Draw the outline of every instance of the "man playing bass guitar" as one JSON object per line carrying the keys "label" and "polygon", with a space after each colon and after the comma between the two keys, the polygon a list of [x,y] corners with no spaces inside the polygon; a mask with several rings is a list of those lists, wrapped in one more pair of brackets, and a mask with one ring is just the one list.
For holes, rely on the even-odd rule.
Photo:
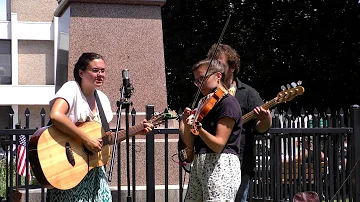
{"label": "man playing bass guitar", "polygon": [[[260,106],[264,104],[258,92],[250,86],[241,82],[239,78],[236,78],[240,70],[240,56],[233,48],[225,44],[219,44],[215,58],[227,65],[225,71],[225,85],[229,88],[229,92],[237,99],[241,107],[242,115],[246,114],[252,111],[255,112],[256,120],[252,120],[242,126],[244,128],[241,141],[240,162],[241,160],[241,183],[236,200],[238,202],[245,202],[246,200],[249,188],[249,183],[254,174],[255,161],[254,150],[254,135],[266,132],[271,127],[272,121],[271,115],[269,110],[266,110]],[[207,54],[208,59],[214,54],[216,48],[216,44],[212,45]]]}

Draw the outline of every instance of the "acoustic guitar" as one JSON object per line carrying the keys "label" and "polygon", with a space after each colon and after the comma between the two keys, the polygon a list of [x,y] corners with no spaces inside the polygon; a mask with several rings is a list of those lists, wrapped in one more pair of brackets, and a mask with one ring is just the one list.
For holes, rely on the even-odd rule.
{"label": "acoustic guitar", "polygon": [[[36,131],[30,139],[29,144],[29,159],[34,173],[38,181],[46,188],[55,188],[63,190],[71,189],[80,183],[81,181],[90,170],[97,167],[104,166],[109,160],[111,156],[110,144],[114,144],[114,135],[107,135],[99,122],[85,122],[77,127],[91,137],[103,140],[103,146],[101,151],[97,153],[91,153],[82,143],[79,139],[74,138],[70,135],[63,132],[53,125],[51,126],[41,128]],[[157,127],[167,119],[170,119],[172,115],[167,113],[161,113],[154,116],[148,121]],[[129,137],[133,136],[137,133],[144,129],[143,123],[139,123],[129,128]],[[126,133],[124,129],[118,132],[118,143],[126,139]]]}
{"label": "acoustic guitar", "polygon": [[[303,94],[305,90],[301,85],[301,81],[298,82],[299,86],[296,87],[296,83],[292,83],[293,87],[294,88],[289,87],[291,85],[288,85],[288,89],[284,87],[282,87],[283,90],[277,94],[277,96],[271,100],[267,102],[260,107],[262,107],[266,110],[267,110],[281,103],[290,101],[296,97],[296,96],[301,95]],[[191,149],[185,145],[181,139],[178,142],[178,154],[180,163],[185,171],[187,172],[191,172],[191,170],[190,163],[193,161],[194,157],[194,148]],[[252,110],[250,112],[242,116],[242,123],[244,124],[251,120],[255,118],[255,114]]]}

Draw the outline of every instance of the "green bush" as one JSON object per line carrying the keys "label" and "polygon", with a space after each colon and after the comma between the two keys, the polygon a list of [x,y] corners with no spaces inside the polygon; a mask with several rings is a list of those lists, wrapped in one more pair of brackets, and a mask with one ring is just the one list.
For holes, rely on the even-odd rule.
{"label": "green bush", "polygon": [[[9,164],[7,169],[6,166],[6,162],[5,158],[4,158],[0,160],[0,197],[6,197],[6,168],[10,173],[10,168]],[[16,181],[15,176],[16,176],[14,172],[13,177],[13,182],[15,185]],[[14,171],[15,172],[16,167],[16,163],[14,162],[13,161]]]}
{"label": "green bush", "polygon": [[[3,197],[5,198],[6,196],[6,169],[8,170],[8,173],[10,173],[10,166],[8,163],[8,168],[6,168],[6,161],[5,158],[4,158],[0,160],[0,198]],[[16,170],[16,162],[14,157],[13,159],[13,181],[13,186],[17,185],[16,184],[16,175],[17,177]],[[28,183],[32,185],[35,184],[39,184],[36,179],[35,179],[33,174],[31,170],[32,180]],[[21,182],[19,182],[19,184],[24,185],[25,183],[25,177],[21,176]],[[11,183],[8,183],[8,187],[9,185]]]}

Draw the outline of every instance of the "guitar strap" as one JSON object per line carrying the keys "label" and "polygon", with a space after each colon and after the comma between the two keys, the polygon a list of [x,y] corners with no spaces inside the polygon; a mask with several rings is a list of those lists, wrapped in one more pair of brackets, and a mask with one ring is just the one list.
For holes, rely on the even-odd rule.
{"label": "guitar strap", "polygon": [[[96,89],[94,92],[95,98],[97,105],[100,117],[102,124],[103,129],[104,127],[105,132],[109,131],[110,130],[109,125],[106,118],[103,110],[102,105],[98,96],[97,91]],[[52,121],[50,119],[46,126],[48,126],[52,125]]]}
{"label": "guitar strap", "polygon": [[[102,124],[103,129],[104,127],[105,132],[110,131],[109,125],[105,116],[104,111],[102,107],[102,105],[98,96],[97,90],[94,91],[95,98],[98,108],[98,110]],[[106,165],[103,166],[105,170],[106,172]],[[88,165],[90,165],[89,162]]]}
{"label": "guitar strap", "polygon": [[106,118],[103,110],[102,105],[98,96],[97,91],[96,89],[94,93],[95,97],[95,98],[97,105],[100,117],[102,124],[103,129],[104,127],[105,132],[110,131],[109,125]]}

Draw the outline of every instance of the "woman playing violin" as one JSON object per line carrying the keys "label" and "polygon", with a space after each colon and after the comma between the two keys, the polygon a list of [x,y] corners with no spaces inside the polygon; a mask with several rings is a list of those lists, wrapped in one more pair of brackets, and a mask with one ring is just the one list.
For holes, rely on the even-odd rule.
{"label": "woman playing violin", "polygon": [[[180,129],[181,137],[185,144],[189,148],[194,148],[195,155],[189,183],[185,199],[185,201],[234,201],[241,182],[240,163],[238,156],[240,149],[240,138],[242,126],[241,108],[238,102],[234,97],[229,95],[224,85],[224,72],[225,66],[217,60],[213,60],[210,65],[210,60],[206,59],[201,61],[194,65],[192,69],[195,79],[194,83],[205,97],[200,100],[197,109],[192,111],[189,107],[185,109],[180,124]],[[218,91],[224,92],[217,100],[215,104],[211,105],[208,101],[215,98]],[[196,115],[201,114],[201,110],[210,110],[202,117]]]}

